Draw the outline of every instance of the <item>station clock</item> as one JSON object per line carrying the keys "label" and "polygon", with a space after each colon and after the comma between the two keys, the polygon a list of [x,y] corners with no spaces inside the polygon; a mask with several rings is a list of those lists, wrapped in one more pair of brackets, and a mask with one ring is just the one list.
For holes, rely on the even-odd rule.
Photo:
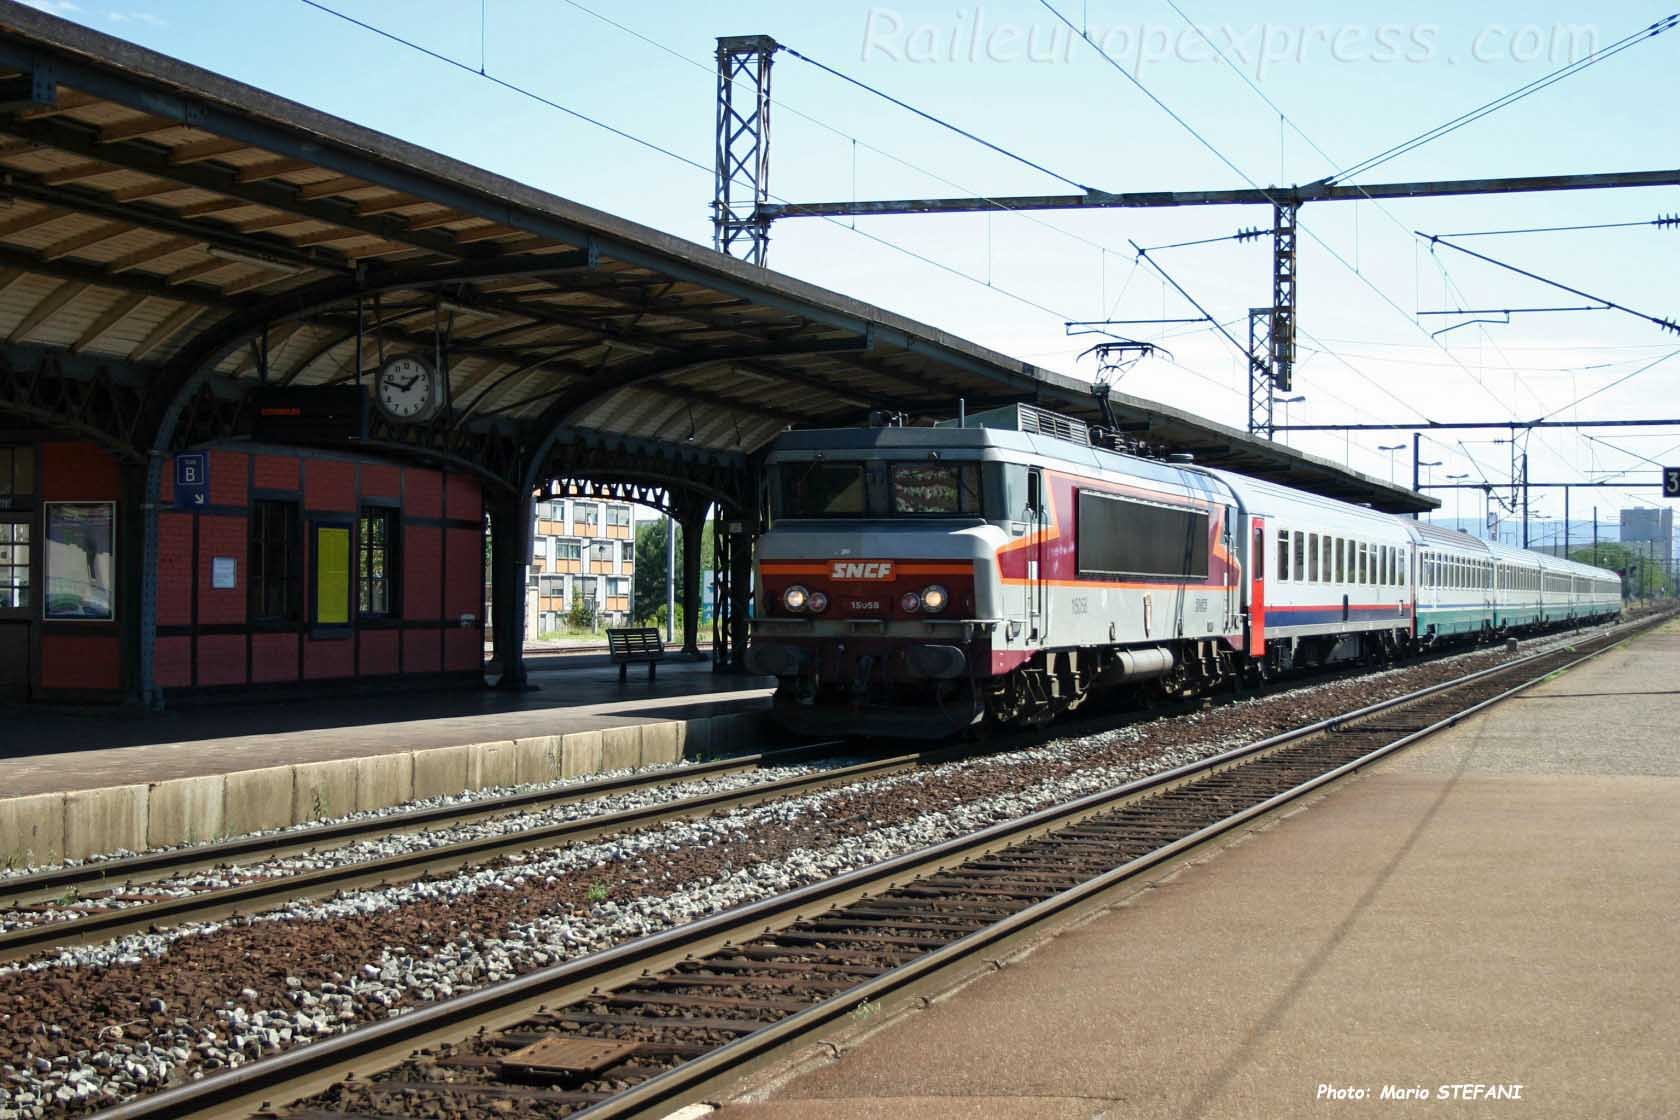
{"label": "station clock", "polygon": [[409,354],[391,358],[380,367],[374,376],[374,401],[381,412],[393,422],[407,424],[422,423],[436,416],[443,406],[444,396],[441,374],[420,356]]}

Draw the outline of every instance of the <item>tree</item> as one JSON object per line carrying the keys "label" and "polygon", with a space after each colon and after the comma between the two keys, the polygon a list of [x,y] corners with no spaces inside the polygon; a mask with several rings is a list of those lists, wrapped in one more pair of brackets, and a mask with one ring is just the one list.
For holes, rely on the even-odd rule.
{"label": "tree", "polygon": [[663,518],[637,525],[635,538],[632,612],[640,622],[653,622],[666,603],[668,522]]}
{"label": "tree", "polygon": [[[663,518],[639,524],[636,530],[632,612],[639,621],[647,622],[655,619],[658,611],[667,603],[667,525],[677,529],[675,560],[677,604],[680,612],[684,594],[683,540],[680,528]],[[707,520],[702,534],[701,565],[703,574],[714,566],[713,521]]]}
{"label": "tree", "polygon": [[1639,543],[1601,542],[1596,548],[1589,546],[1571,551],[1570,558],[1579,562],[1623,573],[1624,596],[1640,598],[1673,595],[1673,581],[1662,558],[1653,556]]}

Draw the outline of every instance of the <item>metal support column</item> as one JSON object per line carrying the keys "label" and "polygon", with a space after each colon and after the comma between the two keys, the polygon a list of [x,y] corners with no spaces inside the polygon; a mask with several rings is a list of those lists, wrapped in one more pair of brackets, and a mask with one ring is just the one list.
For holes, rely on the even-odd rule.
{"label": "metal support column", "polygon": [[1273,259],[1273,299],[1269,332],[1269,366],[1273,385],[1279,392],[1292,392],[1296,345],[1296,238],[1299,201],[1274,204]]}
{"label": "metal support column", "polygon": [[1522,548],[1527,549],[1530,545],[1530,498],[1528,468],[1528,453],[1523,451],[1521,458],[1522,530]]}
{"label": "metal support column", "polygon": [[526,570],[531,558],[535,504],[534,496],[528,490],[498,496],[492,506],[492,598],[493,650],[500,672],[496,688],[500,690],[529,691],[535,688],[529,682],[523,657],[527,600]]}
{"label": "metal support column", "polygon": [[681,516],[682,543],[683,591],[682,598],[683,626],[683,654],[698,657],[698,633],[703,594],[701,583],[701,569],[705,507],[703,503],[696,512],[692,507]]}
{"label": "metal support column", "polygon": [[778,43],[767,35],[720,37],[717,41],[717,89],[713,216],[715,250],[762,266],[766,263],[770,222],[759,214],[759,207],[768,201],[771,69]]}
{"label": "metal support column", "polygon": [[[1420,493],[1421,477],[1421,433],[1414,431],[1412,445],[1412,489],[1414,493]],[[1413,512],[1412,520],[1419,520],[1420,516],[1418,512]]]}
{"label": "metal support column", "polygon": [[731,560],[732,538],[728,531],[721,515],[713,521],[713,551],[712,588],[713,614],[711,631],[713,672],[728,672],[730,657],[730,618],[731,586],[733,571]]}
{"label": "metal support column", "polygon": [[732,672],[746,672],[745,657],[749,639],[749,622],[754,594],[753,583],[753,558],[757,534],[757,522],[753,520],[731,520],[729,524],[731,539],[730,558],[731,574],[727,621],[730,641],[729,650],[729,667]]}
{"label": "metal support column", "polygon": [[1273,379],[1270,366],[1259,355],[1271,352],[1271,332],[1275,317],[1272,308],[1251,308],[1249,314],[1248,353],[1248,429],[1251,434],[1264,434],[1268,440],[1274,437],[1274,420]]}

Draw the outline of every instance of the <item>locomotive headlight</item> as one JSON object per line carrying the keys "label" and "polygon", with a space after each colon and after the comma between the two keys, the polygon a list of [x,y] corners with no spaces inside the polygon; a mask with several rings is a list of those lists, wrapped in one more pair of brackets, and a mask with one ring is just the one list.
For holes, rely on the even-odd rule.
{"label": "locomotive headlight", "polygon": [[941,611],[948,605],[949,599],[947,590],[942,585],[930,585],[921,592],[921,605],[928,613],[936,613]]}
{"label": "locomotive headlight", "polygon": [[803,586],[795,584],[785,589],[782,596],[782,605],[790,612],[799,612],[805,609],[810,598],[808,591]]}
{"label": "locomotive headlight", "polygon": [[814,614],[824,612],[829,604],[829,597],[823,592],[819,590],[808,593],[807,609]]}
{"label": "locomotive headlight", "polygon": [[913,591],[903,593],[899,602],[900,608],[907,613],[914,613],[921,609],[922,603],[921,596]]}

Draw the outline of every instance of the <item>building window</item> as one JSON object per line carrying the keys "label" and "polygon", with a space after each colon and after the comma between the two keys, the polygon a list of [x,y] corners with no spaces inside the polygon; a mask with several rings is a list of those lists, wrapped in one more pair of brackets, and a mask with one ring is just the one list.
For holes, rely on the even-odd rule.
{"label": "building window", "polygon": [[364,508],[358,522],[358,612],[362,618],[380,619],[394,617],[398,614],[395,587],[398,539],[397,510],[390,508]]}
{"label": "building window", "polygon": [[253,504],[250,526],[249,558],[251,597],[250,617],[256,622],[297,622],[301,593],[296,503],[276,501],[258,501]]}
{"label": "building window", "polygon": [[591,551],[591,558],[595,564],[606,566],[601,570],[610,570],[618,550],[614,541],[598,541],[593,543]]}
{"label": "building window", "polygon": [[581,558],[581,542],[574,540],[562,540],[554,541],[555,555],[556,561],[567,560],[577,560]]}
{"label": "building window", "polygon": [[635,554],[635,543],[632,541],[623,541],[621,544],[621,558],[624,569],[628,570],[634,562]]}
{"label": "building window", "polygon": [[30,604],[30,523],[26,521],[0,521],[0,610],[29,608]]}
{"label": "building window", "polygon": [[574,531],[582,536],[592,536],[596,534],[599,524],[600,507],[592,504],[575,503],[573,508],[574,516]]}
{"label": "building window", "polygon": [[608,523],[609,527],[622,528],[630,527],[631,513],[629,506],[610,506],[607,511]]}

